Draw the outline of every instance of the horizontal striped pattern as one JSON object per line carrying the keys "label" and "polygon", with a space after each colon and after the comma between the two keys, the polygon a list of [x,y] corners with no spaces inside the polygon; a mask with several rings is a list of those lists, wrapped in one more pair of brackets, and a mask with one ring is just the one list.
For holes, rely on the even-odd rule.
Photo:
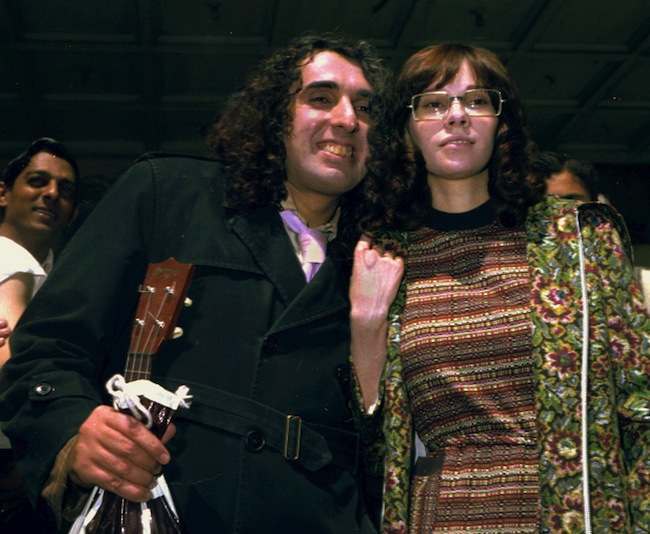
{"label": "horizontal striped pattern", "polygon": [[531,353],[530,288],[524,233],[493,224],[479,229],[439,232],[428,228],[412,233],[407,260],[407,291],[400,340],[405,382],[417,432],[429,451],[429,457],[420,459],[421,464],[433,461],[434,471],[417,469],[412,488],[410,532],[537,532],[539,518],[538,455],[536,443],[533,368]]}

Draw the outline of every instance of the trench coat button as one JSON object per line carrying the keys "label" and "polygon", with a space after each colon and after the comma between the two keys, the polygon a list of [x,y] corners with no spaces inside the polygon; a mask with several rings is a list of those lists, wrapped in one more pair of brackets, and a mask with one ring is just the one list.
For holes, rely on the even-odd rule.
{"label": "trench coat button", "polygon": [[247,450],[250,452],[259,452],[265,447],[266,443],[263,433],[258,430],[254,429],[249,431],[246,435],[245,445]]}
{"label": "trench coat button", "polygon": [[267,337],[263,339],[262,347],[262,351],[266,354],[272,355],[279,352],[279,345],[278,340],[272,337]]}
{"label": "trench coat button", "polygon": [[52,385],[47,383],[38,383],[34,388],[35,393],[40,396],[46,396],[51,393],[54,389]]}

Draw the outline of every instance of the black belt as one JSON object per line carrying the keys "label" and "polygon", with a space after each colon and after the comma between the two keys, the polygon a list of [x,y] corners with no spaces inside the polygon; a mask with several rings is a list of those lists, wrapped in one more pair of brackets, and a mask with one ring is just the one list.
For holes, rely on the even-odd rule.
{"label": "black belt", "polygon": [[246,438],[246,448],[252,452],[258,452],[267,447],[280,453],[288,461],[299,464],[309,471],[316,471],[331,463],[356,473],[359,453],[359,438],[357,433],[305,421],[298,415],[287,414],[269,406],[239,395],[195,383],[152,377],[152,380],[173,391],[180,385],[187,385],[193,398],[190,410],[181,410],[177,416],[221,429]]}

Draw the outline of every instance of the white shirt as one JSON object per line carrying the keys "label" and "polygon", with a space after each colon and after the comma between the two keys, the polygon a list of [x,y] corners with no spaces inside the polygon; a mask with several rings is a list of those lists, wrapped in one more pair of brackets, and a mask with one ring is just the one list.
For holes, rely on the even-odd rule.
{"label": "white shirt", "polygon": [[29,251],[14,241],[4,236],[0,236],[0,284],[17,273],[24,273],[31,274],[34,279],[34,286],[32,297],[40,289],[52,267],[53,257],[51,249],[42,265],[40,264]]}
{"label": "white shirt", "polygon": [[[42,265],[34,258],[32,254],[23,247],[14,241],[4,236],[0,236],[0,284],[17,273],[27,273],[32,275],[34,279],[32,298],[39,288],[40,289],[52,267],[53,258],[53,254],[51,250],[49,251],[46,259]],[[10,443],[4,434],[0,431],[0,449],[6,449],[10,448]],[[0,305],[0,317],[2,317],[2,308]]]}

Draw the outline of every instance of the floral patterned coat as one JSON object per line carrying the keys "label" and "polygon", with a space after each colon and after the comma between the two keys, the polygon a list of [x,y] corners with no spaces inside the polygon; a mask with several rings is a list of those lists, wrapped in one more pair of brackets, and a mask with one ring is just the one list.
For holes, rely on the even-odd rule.
{"label": "floral patterned coat", "polygon": [[[528,259],[531,282],[530,310],[535,377],[540,462],[539,471],[541,507],[540,520],[541,532],[585,532],[589,523],[593,532],[650,532],[650,320],[644,311],[640,290],[635,282],[628,252],[629,242],[622,219],[613,209],[601,204],[585,204],[578,206],[572,202],[549,197],[530,209],[526,222]],[[370,448],[369,461],[384,472],[382,532],[394,534],[407,532],[409,481],[413,450],[413,432],[408,401],[402,380],[399,347],[400,316],[405,296],[404,282],[391,309],[387,360],[383,383],[383,436]],[[408,234],[391,235],[408,252]],[[584,401],[587,407],[587,419],[582,418]],[[590,321],[584,324],[585,310]]]}

